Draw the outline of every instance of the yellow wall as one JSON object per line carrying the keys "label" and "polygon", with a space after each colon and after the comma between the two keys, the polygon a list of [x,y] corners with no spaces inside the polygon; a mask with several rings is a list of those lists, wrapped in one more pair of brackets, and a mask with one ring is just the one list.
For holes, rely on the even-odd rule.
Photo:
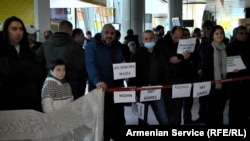
{"label": "yellow wall", "polygon": [[34,16],[35,16],[34,11],[34,0],[0,0],[0,29],[1,31],[5,20],[5,19],[11,16],[15,16],[19,17],[23,21],[25,25],[30,24],[34,25],[35,21]]}

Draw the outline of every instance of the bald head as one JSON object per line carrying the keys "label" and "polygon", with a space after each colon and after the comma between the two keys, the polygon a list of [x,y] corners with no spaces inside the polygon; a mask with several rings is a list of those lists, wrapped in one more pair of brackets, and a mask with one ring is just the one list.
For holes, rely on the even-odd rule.
{"label": "bald head", "polygon": [[183,28],[180,26],[174,26],[171,31],[171,36],[172,40],[174,43],[178,43],[179,41],[183,36]]}
{"label": "bald head", "polygon": [[111,46],[112,42],[116,39],[116,32],[114,26],[111,24],[105,24],[102,29],[101,34],[101,39],[104,44],[108,46]]}

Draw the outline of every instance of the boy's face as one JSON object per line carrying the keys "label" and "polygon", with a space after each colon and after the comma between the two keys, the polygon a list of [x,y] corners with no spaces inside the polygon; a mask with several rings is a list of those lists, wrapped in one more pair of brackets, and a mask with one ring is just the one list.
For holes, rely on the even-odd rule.
{"label": "boy's face", "polygon": [[60,80],[64,78],[66,73],[66,70],[65,65],[59,65],[55,67],[54,70],[50,70],[50,73],[55,77]]}

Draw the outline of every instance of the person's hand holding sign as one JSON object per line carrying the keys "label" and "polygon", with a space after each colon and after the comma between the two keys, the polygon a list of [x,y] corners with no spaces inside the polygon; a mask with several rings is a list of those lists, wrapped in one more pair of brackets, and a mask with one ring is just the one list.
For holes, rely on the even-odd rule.
{"label": "person's hand holding sign", "polygon": [[190,56],[190,52],[187,50],[183,52],[184,59],[187,60]]}

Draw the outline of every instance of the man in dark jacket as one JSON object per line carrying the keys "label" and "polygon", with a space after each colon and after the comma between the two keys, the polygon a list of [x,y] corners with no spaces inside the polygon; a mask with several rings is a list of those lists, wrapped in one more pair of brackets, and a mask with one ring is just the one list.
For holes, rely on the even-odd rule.
{"label": "man in dark jacket", "polygon": [[[250,118],[249,120],[250,115],[249,108],[249,94],[246,92],[249,90],[250,82],[249,80],[240,80],[242,81],[237,81],[228,83],[229,86],[226,88],[230,89],[227,91],[229,94],[230,101],[229,108],[229,124],[232,125],[249,125],[250,123]],[[227,78],[231,78],[249,76],[250,74],[250,55],[249,57],[250,52],[248,36],[248,29],[244,26],[240,26],[236,28],[235,33],[235,39],[231,42],[229,44],[226,49],[228,57],[233,56],[240,56],[242,60],[246,67],[246,69],[241,70],[235,69],[234,71],[227,74]]]}
{"label": "man in dark jacket", "polygon": [[[158,48],[155,49],[155,36],[153,31],[151,30],[146,30],[143,34],[143,42],[144,46],[137,49],[137,51],[133,54],[131,58],[131,62],[135,62],[136,64],[136,78],[133,78],[129,79],[129,85],[141,87],[162,85],[166,85],[168,80],[168,67],[167,62],[165,58],[165,54],[157,50]],[[148,120],[148,109],[149,105],[151,106],[154,113],[158,122],[159,122],[159,125],[168,125],[169,123],[166,111],[166,107],[164,99],[165,90],[161,90],[161,94],[159,99],[151,99],[148,101],[138,101],[145,105],[144,106],[144,112],[143,119],[139,119],[139,125],[147,125],[148,123],[147,118]],[[137,91],[137,95],[141,97],[140,100],[144,96],[139,93],[142,91]]]}
{"label": "man in dark jacket", "polygon": [[[101,34],[96,34],[94,39],[87,45],[85,49],[86,57],[85,59],[87,72],[88,73],[89,91],[90,91],[96,88],[101,89],[104,91],[109,87],[123,87],[123,80],[114,80],[114,77],[112,64],[125,62],[120,46],[117,44],[115,28],[111,24],[107,24],[103,26]],[[122,129],[125,125],[124,104],[118,103],[114,103],[113,96],[113,92],[105,92],[104,103],[104,141],[110,141],[111,137],[114,141],[121,140],[122,134],[121,136]]]}
{"label": "man in dark jacket", "polygon": [[[185,78],[186,66],[188,65],[190,56],[190,52],[187,51],[182,54],[177,54],[177,49],[179,40],[183,37],[183,28],[179,26],[174,26],[169,34],[168,34],[163,38],[159,39],[156,45],[161,51],[165,53],[166,59],[167,61],[168,59],[169,71],[169,76],[168,80],[170,84],[176,84],[187,83],[185,82]],[[181,116],[182,102],[182,98],[178,98],[172,99],[172,89],[167,89],[166,100],[166,107],[168,112],[169,120],[171,125],[180,125],[181,123]]]}

